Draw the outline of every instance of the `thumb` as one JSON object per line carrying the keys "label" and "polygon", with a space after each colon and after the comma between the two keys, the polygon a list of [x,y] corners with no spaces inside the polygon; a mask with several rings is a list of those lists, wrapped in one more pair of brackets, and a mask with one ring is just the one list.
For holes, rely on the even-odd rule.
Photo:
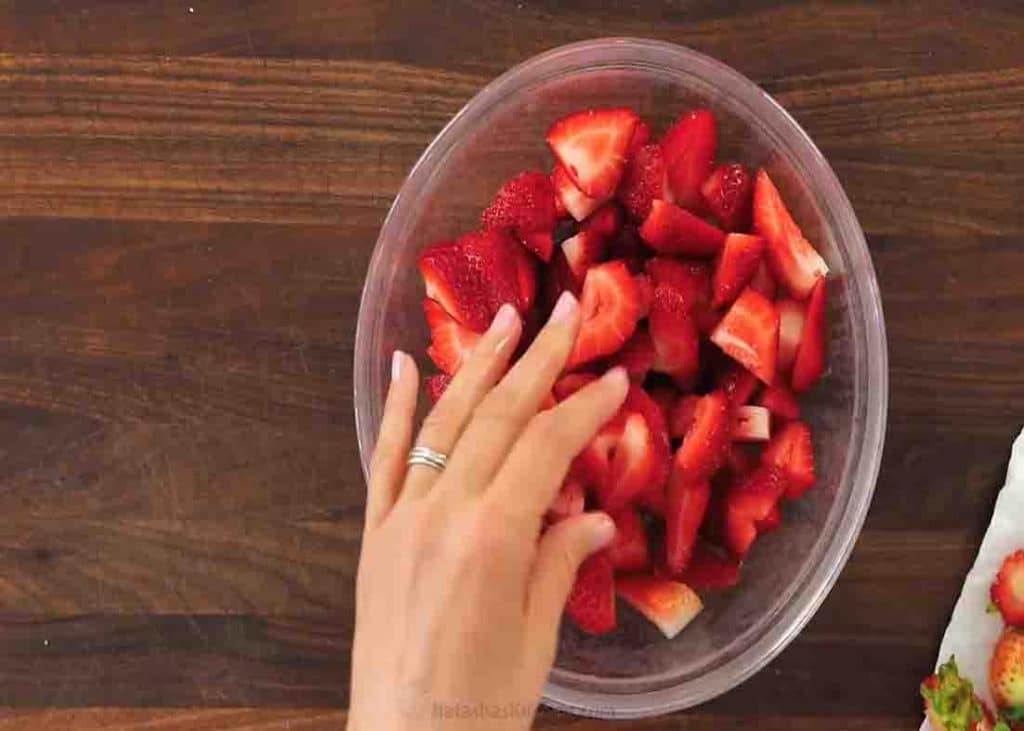
{"label": "thumb", "polygon": [[541,537],[530,583],[528,603],[528,626],[533,639],[540,646],[548,647],[553,660],[560,617],[576,576],[577,570],[587,557],[608,545],[615,536],[615,525],[609,516],[602,512],[591,512],[575,516],[555,524]]}

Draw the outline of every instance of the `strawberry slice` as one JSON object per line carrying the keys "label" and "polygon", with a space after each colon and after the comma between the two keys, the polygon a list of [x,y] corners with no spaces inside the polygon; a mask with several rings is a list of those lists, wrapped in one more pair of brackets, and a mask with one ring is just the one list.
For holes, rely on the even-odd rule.
{"label": "strawberry slice", "polygon": [[677,452],[675,458],[675,468],[689,482],[697,482],[709,480],[722,464],[730,440],[731,418],[731,409],[729,401],[722,391],[713,391],[700,399],[695,406],[693,421],[684,438],[683,444]]}
{"label": "strawberry slice", "polygon": [[513,250],[514,267],[516,275],[517,287],[519,295],[519,309],[521,313],[528,313],[535,303],[538,286],[537,263],[535,257],[523,246],[515,246]]}
{"label": "strawberry slice", "polygon": [[664,256],[658,256],[648,260],[645,267],[655,286],[666,282],[677,289],[684,297],[699,329],[702,334],[709,334],[717,324],[719,317],[711,307],[712,292],[711,287],[711,272],[706,263],[676,259]]}
{"label": "strawberry slice", "polygon": [[768,266],[763,257],[756,272],[750,283],[750,287],[764,296],[769,299],[774,299],[777,291],[777,286]]}
{"label": "strawberry slice", "polygon": [[765,170],[760,170],[756,176],[753,211],[754,227],[757,233],[766,239],[766,258],[776,281],[784,286],[795,299],[804,300],[808,297],[818,278],[828,274],[828,266],[820,255],[806,239],[784,204],[778,191]]}
{"label": "strawberry slice", "polygon": [[793,393],[783,385],[777,383],[765,388],[758,401],[758,405],[762,406],[768,410],[776,422],[798,419],[800,415],[799,403]]}
{"label": "strawberry slice", "polygon": [[566,367],[568,371],[595,359],[609,355],[620,349],[635,331],[640,315],[639,291],[633,278],[623,262],[613,261],[591,267],[587,272],[580,301],[582,324]]}
{"label": "strawberry slice", "polygon": [[731,431],[731,437],[733,441],[746,442],[763,442],[770,440],[770,425],[771,421],[770,412],[762,406],[741,406],[734,409]]}
{"label": "strawberry slice", "polygon": [[730,588],[739,584],[740,574],[740,564],[732,557],[726,554],[705,541],[699,540],[694,549],[688,567],[677,577],[683,582],[696,590],[721,590]]}
{"label": "strawberry slice", "polygon": [[431,344],[427,349],[427,354],[439,369],[450,375],[454,375],[460,368],[479,340],[481,335],[461,325],[445,311],[443,307],[432,299],[424,299],[423,306],[428,326],[431,333]]}
{"label": "strawberry slice", "polygon": [[611,364],[621,366],[625,368],[631,380],[635,383],[642,383],[651,369],[655,359],[655,350],[653,341],[646,327],[641,324],[632,336],[618,353],[612,357]]}
{"label": "strawberry slice", "polygon": [[782,472],[770,465],[764,465],[742,481],[730,488],[723,501],[724,538],[726,547],[740,560],[745,558],[758,535],[758,523],[769,519],[787,486]]}
{"label": "strawberry slice", "polygon": [[704,213],[705,203],[700,187],[712,172],[717,146],[717,125],[713,114],[707,109],[696,109],[684,113],[666,132],[661,143],[668,173],[669,187],[677,204],[697,213]]}
{"label": "strawberry slice", "polygon": [[589,557],[579,568],[565,608],[566,615],[584,632],[597,635],[608,633],[616,628],[616,619],[614,569],[605,551]]}
{"label": "strawberry slice", "polygon": [[609,514],[616,526],[616,536],[606,551],[615,571],[640,571],[649,568],[648,541],[643,521],[635,508],[627,507]]}
{"label": "strawberry slice", "polygon": [[688,255],[707,257],[715,256],[720,250],[725,241],[725,233],[687,210],[664,200],[654,199],[651,204],[650,211],[639,230],[640,236],[652,249],[665,254]]}
{"label": "strawberry slice", "polygon": [[608,480],[596,486],[598,502],[605,511],[615,511],[627,505],[648,489],[654,479],[658,464],[654,443],[654,437],[643,414],[633,412],[626,415],[619,440],[614,446],[611,456],[610,476]]}
{"label": "strawberry slice", "polygon": [[818,382],[825,368],[826,356],[826,280],[822,277],[816,284],[809,297],[800,343],[793,366],[791,385],[794,391],[799,393],[810,389]]}
{"label": "strawberry slice", "polygon": [[506,182],[499,190],[490,206],[483,211],[481,218],[482,229],[508,229],[526,246],[545,262],[549,260],[553,247],[552,233],[556,219],[555,192],[550,178],[542,172],[527,171]]}
{"label": "strawberry slice", "polygon": [[563,292],[570,291],[578,299],[581,292],[581,283],[577,281],[566,259],[561,247],[557,247],[548,266],[543,273],[542,286],[542,302],[547,312],[550,312]]}
{"label": "strawberry slice", "polygon": [[553,393],[556,399],[560,402],[565,400],[582,388],[598,378],[596,374],[584,372],[572,373],[563,375],[555,384],[553,388]]}
{"label": "strawberry slice", "polygon": [[594,437],[573,461],[570,474],[600,495],[608,496],[613,491],[612,474],[612,462],[617,448],[622,438],[626,415],[625,411],[620,411],[602,427]]}
{"label": "strawberry slice", "polygon": [[775,505],[765,518],[754,522],[759,536],[776,530],[782,526],[782,514],[778,502]]}
{"label": "strawberry slice", "polygon": [[749,169],[740,164],[726,164],[715,169],[702,185],[701,192],[707,207],[726,231],[744,231],[750,228],[754,181]]}
{"label": "strawberry slice", "polygon": [[668,421],[669,431],[671,437],[675,439],[683,439],[694,423],[697,405],[702,397],[692,395],[688,395],[678,399],[674,406]]}
{"label": "strawberry slice", "polygon": [[581,230],[580,232],[563,242],[561,248],[569,268],[578,284],[582,285],[585,279],[587,270],[603,258],[606,246],[604,237],[591,230]]}
{"label": "strawberry slice", "polygon": [[583,483],[572,477],[567,477],[559,493],[546,512],[544,518],[546,524],[553,524],[583,513],[585,501],[585,492]]}
{"label": "strawberry slice", "polygon": [[426,391],[432,403],[437,403],[452,380],[450,375],[444,373],[433,375],[427,378],[424,383]]}
{"label": "strawberry slice", "polygon": [[780,372],[789,373],[795,361],[803,333],[806,316],[806,309],[803,303],[790,299],[781,299],[775,304],[779,315],[779,338],[777,367]]}
{"label": "strawberry slice", "polygon": [[471,330],[483,333],[502,304],[513,303],[521,313],[526,311],[529,292],[522,291],[523,267],[518,251],[521,247],[509,234],[501,230],[467,233],[456,242],[441,242],[433,245],[419,255],[419,268],[425,283],[427,296],[437,302],[457,321]]}
{"label": "strawberry slice", "polygon": [[752,372],[765,383],[771,384],[775,378],[779,333],[779,316],[772,302],[748,287],[733,304],[712,334],[710,340],[728,355]]}
{"label": "strawberry slice", "polygon": [[589,197],[604,200],[612,196],[619,182],[626,160],[626,153],[640,118],[633,110],[625,108],[602,108],[586,110],[569,115],[555,122],[549,130],[546,139],[553,153],[578,188]]}
{"label": "strawberry slice", "polygon": [[654,295],[654,286],[649,276],[643,273],[638,273],[633,275],[637,286],[639,295],[641,319],[648,318]]}
{"label": "strawberry slice", "polygon": [[716,387],[724,392],[733,406],[741,406],[748,403],[759,385],[759,380],[753,373],[734,361],[729,361],[729,363],[715,378]]}
{"label": "strawberry slice", "polygon": [[1010,626],[1020,628],[1024,627],[1024,551],[1018,550],[1005,558],[990,590],[991,601],[999,610],[1005,623]]}
{"label": "strawberry slice", "polygon": [[764,241],[761,237],[736,233],[727,234],[720,256],[716,259],[712,281],[713,296],[712,301],[713,307],[720,308],[732,302],[752,280],[762,260]]}
{"label": "strawberry slice", "polygon": [[575,221],[582,221],[601,206],[603,202],[600,198],[592,198],[583,193],[575,184],[569,174],[561,164],[556,164],[551,175],[551,179],[556,199],[556,211],[559,204]]}
{"label": "strawberry slice", "polygon": [[627,157],[632,159],[640,148],[648,144],[652,134],[650,126],[642,119],[638,121],[626,152]]}
{"label": "strawberry slice", "polygon": [[649,315],[649,328],[655,355],[652,365],[653,370],[670,375],[685,390],[692,389],[699,371],[699,333],[690,313],[690,308],[683,295],[675,288],[668,284],[656,285]]}
{"label": "strawberry slice", "polygon": [[680,395],[674,387],[665,385],[658,385],[647,390],[648,397],[657,405],[662,415],[665,424],[669,425],[671,415],[676,405],[680,399]]}
{"label": "strawberry slice", "polygon": [[639,504],[659,514],[664,514],[665,486],[670,472],[671,448],[666,420],[660,406],[641,388],[634,385],[629,390],[623,408],[643,416],[651,433],[652,459],[653,464],[648,484],[636,499]]}
{"label": "strawberry slice", "polygon": [[590,232],[606,240],[615,236],[622,227],[623,218],[621,209],[613,203],[609,203],[596,210],[580,224],[580,230]]}
{"label": "strawberry slice", "polygon": [[654,199],[666,199],[666,189],[667,181],[662,150],[658,144],[651,144],[640,148],[628,163],[615,196],[622,204],[632,219],[638,222],[644,221],[650,212]]}
{"label": "strawberry slice", "polygon": [[666,565],[672,575],[678,575],[685,570],[690,562],[700,527],[704,520],[710,497],[710,485],[706,480],[691,482],[679,468],[677,464],[673,470],[666,492],[665,529]]}
{"label": "strawberry slice", "polygon": [[765,449],[762,458],[763,464],[770,465],[780,470],[788,484],[786,491],[786,498],[792,500],[798,498],[814,485],[816,478],[812,436],[810,428],[804,423],[799,421],[791,421],[780,428]]}
{"label": "strawberry slice", "polygon": [[703,608],[700,598],[691,588],[682,583],[667,579],[643,575],[619,576],[615,583],[618,594],[630,605],[655,625],[668,639],[672,639],[697,617]]}

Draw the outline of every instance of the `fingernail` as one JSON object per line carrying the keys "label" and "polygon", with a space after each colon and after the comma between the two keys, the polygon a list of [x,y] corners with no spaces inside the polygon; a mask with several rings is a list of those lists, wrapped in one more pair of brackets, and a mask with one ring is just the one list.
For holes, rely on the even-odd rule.
{"label": "fingernail", "polygon": [[490,332],[494,333],[511,331],[519,322],[519,317],[515,308],[511,305],[506,303],[500,307],[493,320],[489,328]]}
{"label": "fingernail", "polygon": [[402,362],[404,357],[404,353],[398,349],[393,352],[391,367],[391,379],[393,383],[398,380],[401,374]]}
{"label": "fingernail", "polygon": [[604,374],[603,378],[610,383],[614,383],[625,391],[628,387],[629,381],[628,373],[624,367],[620,366],[617,366],[612,368]]}
{"label": "fingernail", "polygon": [[569,321],[575,313],[578,307],[578,302],[571,292],[565,290],[558,300],[552,312],[549,322],[563,323]]}
{"label": "fingernail", "polygon": [[614,539],[616,532],[615,524],[607,514],[599,512],[592,515],[591,522],[592,523],[589,536],[589,543],[592,551],[598,550],[606,546]]}

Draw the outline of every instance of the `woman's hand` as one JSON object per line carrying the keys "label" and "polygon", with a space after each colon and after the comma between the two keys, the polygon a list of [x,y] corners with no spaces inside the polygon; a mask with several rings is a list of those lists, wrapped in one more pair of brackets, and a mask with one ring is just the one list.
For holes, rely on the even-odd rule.
{"label": "woman's hand", "polygon": [[560,522],[541,536],[542,516],[558,492],[574,457],[623,403],[629,385],[625,372],[616,368],[552,409],[537,413],[564,366],[580,326],[579,306],[572,296],[565,293],[527,353],[503,377],[523,329],[515,310],[506,304],[426,420],[414,443],[450,456],[443,473],[418,464],[407,468],[419,382],[415,363],[405,354],[395,352],[391,384],[371,469],[365,531],[359,569],[349,730],[355,731],[444,728],[527,729],[531,724],[544,682],[554,660],[560,616],[580,562],[614,538],[614,524],[604,513],[588,513]]}

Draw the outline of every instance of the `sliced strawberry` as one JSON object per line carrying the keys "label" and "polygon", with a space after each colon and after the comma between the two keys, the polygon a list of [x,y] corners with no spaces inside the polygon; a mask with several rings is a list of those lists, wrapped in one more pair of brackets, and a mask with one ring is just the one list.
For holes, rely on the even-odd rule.
{"label": "sliced strawberry", "polygon": [[779,337],[777,367],[780,372],[789,373],[795,361],[803,332],[806,315],[806,309],[803,303],[788,298],[779,300],[776,305],[779,316]]}
{"label": "sliced strawberry", "polygon": [[667,639],[671,639],[677,635],[702,611],[703,605],[698,595],[685,584],[667,579],[643,575],[619,576],[616,582],[616,589],[619,595],[632,607],[657,626]]}
{"label": "sliced strawberry", "polygon": [[624,367],[629,375],[631,382],[642,383],[651,369],[655,358],[655,351],[653,342],[646,326],[640,325],[632,336],[626,343],[621,350],[612,357],[611,364]]}
{"label": "sliced strawberry", "polygon": [[749,442],[764,442],[770,440],[770,428],[771,420],[770,413],[766,408],[759,406],[738,406],[734,411],[731,433],[732,441]]}
{"label": "sliced strawberry", "polygon": [[713,114],[707,109],[697,109],[684,113],[666,132],[661,143],[664,153],[670,188],[676,203],[696,213],[703,213],[706,204],[700,188],[712,171],[717,147],[717,125]]}
{"label": "sliced strawberry", "polygon": [[614,539],[607,549],[608,556],[613,566],[616,571],[638,571],[645,570],[649,565],[648,543],[647,536],[643,521],[635,508],[627,507],[609,514],[616,526],[616,534]]}
{"label": "sliced strawberry", "polygon": [[766,239],[766,257],[776,281],[785,287],[794,298],[802,301],[808,297],[818,278],[828,274],[828,266],[820,255],[806,239],[786,207],[776,187],[765,170],[760,170],[757,175],[755,186],[753,215],[755,231]]}
{"label": "sliced strawberry", "polygon": [[702,334],[710,334],[719,319],[711,308],[711,272],[706,263],[676,259],[665,256],[657,256],[647,261],[645,268],[655,285],[668,283],[678,290],[687,302],[698,328]]}
{"label": "sliced strawberry", "polygon": [[670,436],[676,439],[683,439],[694,423],[697,405],[700,401],[701,397],[693,395],[688,395],[678,399],[671,413],[668,423]]}
{"label": "sliced strawberry", "polygon": [[751,222],[751,210],[754,182],[750,170],[740,164],[725,164],[715,169],[702,185],[701,192],[708,208],[725,230],[734,232],[748,230]]}
{"label": "sliced strawberry", "polygon": [[778,502],[775,505],[765,518],[754,522],[759,536],[777,530],[782,524],[782,514]]}
{"label": "sliced strawberry", "polygon": [[581,283],[577,281],[560,246],[554,252],[548,267],[543,271],[542,290],[542,303],[547,312],[550,312],[563,292],[570,291],[578,299],[582,290]]}
{"label": "sliced strawberry", "polygon": [[582,324],[566,367],[572,369],[595,359],[610,355],[622,347],[635,331],[640,315],[639,295],[635,281],[623,262],[614,261],[592,267],[587,272],[580,301]]}
{"label": "sliced strawberry", "polygon": [[749,286],[769,299],[775,299],[777,288],[775,281],[763,256],[762,260]]}
{"label": "sliced strawberry", "polygon": [[782,426],[775,434],[762,455],[762,463],[776,467],[781,471],[787,481],[786,497],[791,500],[798,498],[814,485],[816,479],[812,435],[810,429],[804,422],[792,421]]}
{"label": "sliced strawberry", "polygon": [[668,284],[661,284],[656,286],[649,314],[649,329],[655,352],[652,368],[659,372],[668,374],[684,389],[692,389],[699,371],[699,334],[686,301],[677,289]]}
{"label": "sliced strawberry", "polygon": [[651,253],[643,244],[635,227],[630,224],[625,224],[615,236],[608,243],[608,258],[622,260],[634,275],[644,271],[644,262]]}
{"label": "sliced strawberry", "polygon": [[445,373],[433,375],[427,378],[424,383],[428,396],[432,403],[437,403],[451,382],[451,376]]}
{"label": "sliced strawberry", "polygon": [[674,387],[665,385],[658,385],[647,390],[649,397],[658,407],[667,426],[670,422],[670,418],[677,403],[680,399],[679,393]]}
{"label": "sliced strawberry", "polygon": [[611,238],[617,234],[621,228],[623,221],[622,210],[613,203],[608,203],[597,210],[581,223],[580,231],[588,231],[597,235],[606,240]]}
{"label": "sliced strawberry", "polygon": [[602,485],[597,486],[597,498],[602,508],[607,511],[615,511],[629,504],[647,489],[654,478],[658,465],[653,436],[646,420],[642,414],[633,412],[626,415],[620,438],[614,448],[611,459],[610,479]]}
{"label": "sliced strawberry", "polygon": [[553,524],[580,514],[584,511],[585,497],[585,492],[583,483],[572,477],[567,477],[559,493],[546,512],[544,518],[548,524]]}
{"label": "sliced strawberry", "polygon": [[574,236],[561,243],[561,250],[570,269],[578,284],[582,285],[585,279],[587,271],[590,267],[600,262],[604,255],[606,246],[605,238],[593,231],[581,230]]}
{"label": "sliced strawberry", "polygon": [[563,401],[585,386],[599,378],[596,374],[584,372],[564,374],[555,384],[553,388],[554,397],[559,401]]}
{"label": "sliced strawberry", "polygon": [[651,144],[640,148],[627,165],[615,196],[622,204],[632,219],[638,222],[644,221],[650,212],[653,201],[657,199],[665,200],[667,181],[663,154],[659,145]]}
{"label": "sliced strawberry", "polygon": [[682,445],[675,455],[675,467],[687,481],[696,482],[708,480],[722,464],[730,440],[731,418],[731,408],[728,398],[720,391],[714,391],[700,398],[695,408],[693,422],[686,434]]}
{"label": "sliced strawberry", "polygon": [[798,419],[800,415],[799,403],[793,393],[779,383],[766,387],[758,400],[758,404],[766,408],[771,413],[773,418],[777,423],[781,421]]}
{"label": "sliced strawberry", "polygon": [[724,590],[735,586],[739,583],[740,575],[740,564],[732,557],[726,554],[705,541],[699,540],[694,548],[691,560],[686,568],[678,577],[682,581],[696,590]]}
{"label": "sliced strawberry", "polygon": [[652,440],[652,460],[653,464],[648,485],[637,498],[639,504],[659,514],[664,513],[664,493],[670,470],[671,450],[667,424],[661,409],[646,391],[635,385],[629,389],[623,408],[642,415],[646,421]]}
{"label": "sliced strawberry", "polygon": [[785,479],[780,471],[771,465],[764,465],[746,478],[732,487],[724,498],[723,505],[724,537],[727,548],[739,559],[745,558],[758,535],[758,523],[769,519],[787,486]]}
{"label": "sliced strawberry", "polygon": [[641,319],[648,318],[654,295],[654,286],[649,276],[641,272],[634,274],[634,279],[637,285],[639,295]]}
{"label": "sliced strawberry", "polygon": [[578,569],[575,582],[568,598],[565,610],[568,617],[583,631],[592,634],[605,634],[615,629],[616,625],[614,568],[606,553],[602,552],[589,557]]}
{"label": "sliced strawberry", "polygon": [[554,188],[557,202],[556,211],[559,203],[563,209],[577,221],[582,221],[601,206],[603,202],[600,198],[592,198],[583,193],[575,184],[569,174],[561,164],[556,164],[551,175],[552,184]]}
{"label": "sliced strawberry", "polygon": [[651,127],[642,119],[638,121],[626,152],[628,158],[633,158],[639,149],[648,144],[651,136]]}
{"label": "sliced strawberry", "polygon": [[990,590],[991,601],[999,610],[1005,623],[1010,626],[1020,628],[1024,627],[1024,551],[1018,550],[1005,558]]}
{"label": "sliced strawberry", "polygon": [[555,192],[550,178],[542,172],[528,171],[506,182],[499,190],[494,200],[481,216],[482,229],[508,229],[525,245],[544,261],[549,261],[553,246],[552,234],[556,219]]}
{"label": "sliced strawberry", "polygon": [[773,303],[748,287],[733,304],[711,336],[711,341],[724,352],[752,372],[765,383],[770,384],[774,381],[779,337],[779,316]]}
{"label": "sliced strawberry", "polygon": [[521,313],[527,313],[532,307],[536,300],[538,286],[537,259],[523,246],[518,246],[513,249],[513,256],[515,267],[517,286],[519,294],[519,309]]}
{"label": "sliced strawberry", "polygon": [[704,520],[710,496],[710,484],[705,480],[691,483],[677,465],[673,470],[666,492],[665,529],[666,565],[673,575],[678,575],[687,567],[690,562],[700,527]]}
{"label": "sliced strawberry", "polygon": [[791,385],[794,391],[799,393],[810,389],[818,382],[825,368],[826,356],[826,279],[820,278],[814,288],[808,300],[806,314],[800,343],[793,366]]}
{"label": "sliced strawberry", "polygon": [[627,413],[621,410],[602,427],[590,442],[577,456],[572,463],[570,474],[600,495],[607,497],[613,491],[612,474],[612,462],[622,437]]}
{"label": "sliced strawberry", "polygon": [[424,299],[423,306],[428,326],[431,333],[431,344],[427,349],[427,354],[439,369],[450,375],[454,375],[461,367],[464,361],[468,357],[479,340],[481,335],[461,325],[445,311],[443,307],[432,299]]}
{"label": "sliced strawberry", "polygon": [[604,200],[614,194],[626,161],[626,154],[639,119],[633,110],[625,108],[600,108],[574,113],[555,122],[549,130],[546,139],[555,156],[568,173],[575,185],[588,196]]}
{"label": "sliced strawberry", "polygon": [[668,202],[655,199],[651,205],[650,211],[639,230],[640,236],[650,247],[663,254],[689,255],[707,257],[715,256],[720,250],[725,241],[725,233],[687,210]]}
{"label": "sliced strawberry", "polygon": [[712,288],[713,292],[712,306],[718,308],[723,307],[733,301],[751,281],[762,260],[764,241],[761,237],[736,233],[727,235],[721,253],[715,263]]}
{"label": "sliced strawberry", "polygon": [[715,380],[716,387],[724,392],[733,406],[741,406],[748,403],[759,386],[759,380],[753,373],[734,361],[730,361],[726,367],[720,371]]}

